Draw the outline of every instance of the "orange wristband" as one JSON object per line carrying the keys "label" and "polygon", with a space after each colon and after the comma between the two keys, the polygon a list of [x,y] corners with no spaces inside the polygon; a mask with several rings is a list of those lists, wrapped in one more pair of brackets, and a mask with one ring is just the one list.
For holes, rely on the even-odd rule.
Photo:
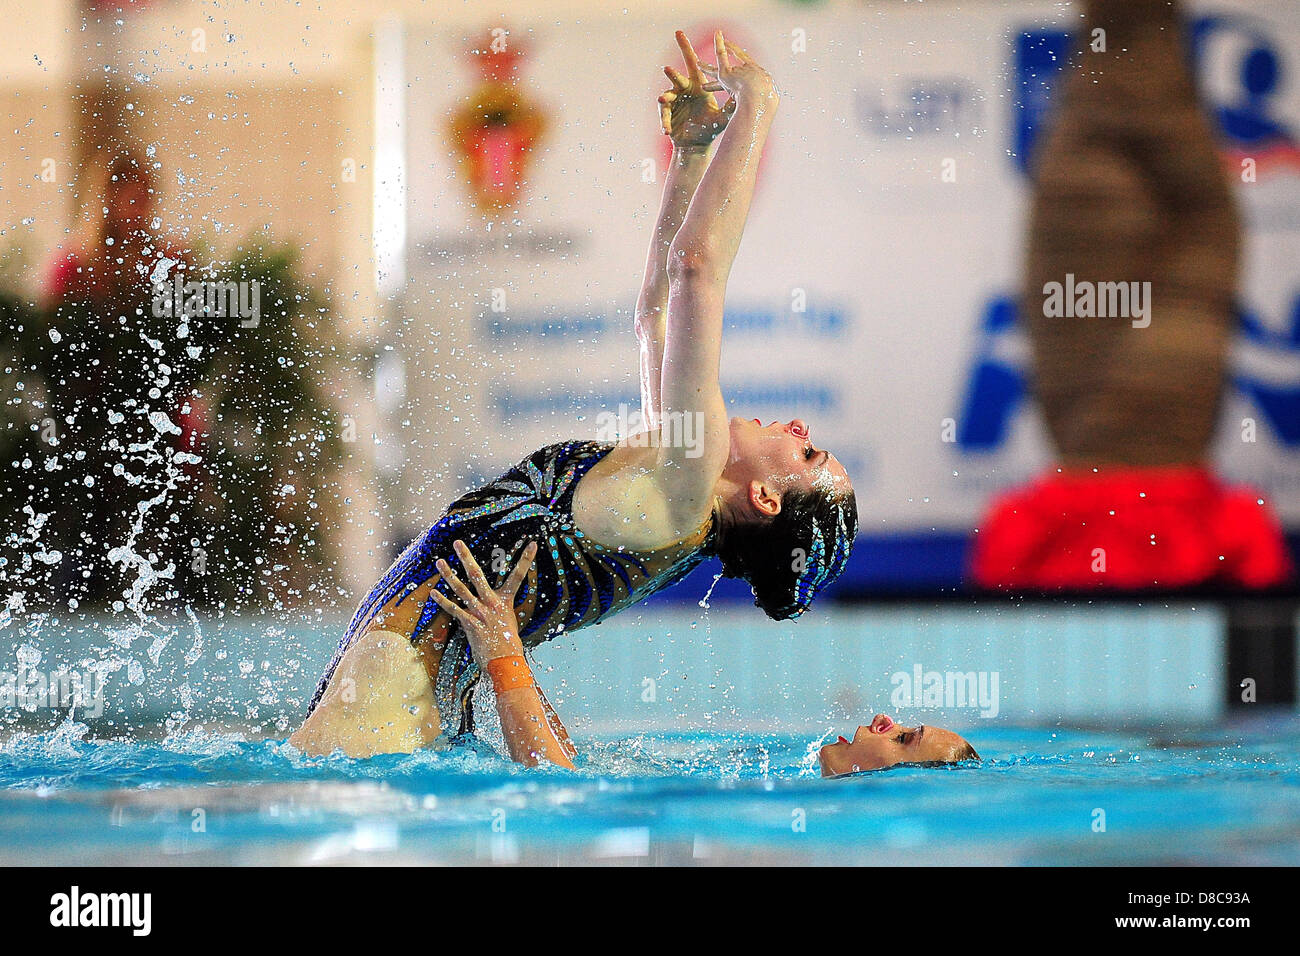
{"label": "orange wristband", "polygon": [[488,660],[484,668],[492,681],[495,693],[499,695],[507,691],[533,685],[533,678],[530,669],[523,655],[512,655]]}

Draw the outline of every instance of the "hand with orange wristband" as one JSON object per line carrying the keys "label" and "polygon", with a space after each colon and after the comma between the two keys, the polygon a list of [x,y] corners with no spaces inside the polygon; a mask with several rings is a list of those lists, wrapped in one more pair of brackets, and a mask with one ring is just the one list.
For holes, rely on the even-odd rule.
{"label": "hand with orange wristband", "polygon": [[509,655],[488,660],[482,667],[491,679],[495,691],[498,696],[507,691],[533,684],[531,671],[523,655]]}
{"label": "hand with orange wristband", "polygon": [[463,605],[459,605],[435,589],[431,593],[433,600],[459,623],[465,631],[474,658],[490,677],[497,692],[532,684],[531,673],[523,654],[514,602],[519,589],[527,576],[537,552],[537,542],[529,542],[516,566],[499,589],[494,589],[467,546],[460,539],[452,545],[474,590],[455,574],[445,560],[439,559],[436,563],[439,574]]}
{"label": "hand with orange wristband", "polygon": [[531,766],[542,760],[572,769],[574,750],[563,727],[535,681],[523,653],[514,601],[523,582],[527,577],[538,550],[537,542],[529,542],[519,561],[500,588],[494,590],[467,546],[458,539],[453,546],[473,590],[441,559],[435,563],[441,578],[461,601],[460,605],[435,589],[431,593],[432,600],[464,628],[474,658],[493,683],[503,732],[512,759]]}

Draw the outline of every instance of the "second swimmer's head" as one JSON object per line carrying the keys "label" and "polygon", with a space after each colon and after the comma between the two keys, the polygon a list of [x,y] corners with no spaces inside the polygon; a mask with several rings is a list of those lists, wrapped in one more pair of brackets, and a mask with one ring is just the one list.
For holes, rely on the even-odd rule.
{"label": "second swimmer's head", "polygon": [[857,532],[856,498],[846,470],[831,453],[813,444],[807,424],[800,420],[764,425],[758,420],[735,418],[730,423],[731,454],[719,482],[723,500],[715,548],[725,576],[746,579],[754,593],[756,605],[774,620],[798,617],[812,604],[820,590],[843,573]]}
{"label": "second swimmer's head", "polygon": [[877,713],[870,724],[858,727],[851,741],[842,736],[835,742],[819,749],[819,760],[824,777],[840,776],[865,771],[882,769],[901,764],[947,764],[980,760],[979,755],[966,740],[954,732],[941,728],[922,725],[911,727],[900,725],[887,715]]}

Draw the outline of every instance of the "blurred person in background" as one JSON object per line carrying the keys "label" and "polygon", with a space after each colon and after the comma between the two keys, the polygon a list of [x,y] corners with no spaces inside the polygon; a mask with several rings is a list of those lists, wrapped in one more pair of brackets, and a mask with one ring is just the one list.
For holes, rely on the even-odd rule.
{"label": "blurred person in background", "polygon": [[[30,486],[33,511],[50,515],[42,531],[46,546],[62,555],[53,571],[56,601],[101,602],[122,597],[122,588],[104,565],[114,547],[145,545],[134,525],[139,518],[132,504],[133,481],[145,468],[140,454],[127,451],[133,444],[158,439],[157,425],[146,416],[161,411],[180,432],[161,436],[177,450],[197,451],[202,425],[201,405],[191,393],[194,377],[181,352],[163,354],[159,344],[177,339],[177,318],[157,314],[156,292],[171,294],[171,278],[186,266],[186,256],[159,232],[156,183],[145,159],[130,149],[97,154],[82,171],[79,188],[81,219],[69,242],[53,255],[42,290],[41,335],[33,337],[26,356],[44,379],[46,408],[31,456],[47,465]],[[168,547],[156,540],[149,542],[152,551],[171,550],[178,566],[187,548],[177,539]]]}
{"label": "blurred person in background", "polygon": [[195,267],[196,253],[173,242],[163,227],[155,162],[109,135],[86,133],[94,156],[79,176],[80,223],[49,263],[41,304],[12,324],[21,340],[11,344],[27,397],[15,413],[23,419],[8,432],[6,491],[18,501],[2,532],[42,547],[41,560],[25,559],[21,578],[32,605],[120,609],[176,599],[193,608],[301,600],[329,570],[337,539],[329,537],[337,467],[345,455],[333,390],[341,341],[329,298],[301,276],[296,249],[260,230],[225,256],[198,237],[204,265]]}
{"label": "blurred person in background", "polygon": [[81,220],[69,244],[57,251],[48,270],[43,295],[51,308],[69,300],[90,300],[107,306],[116,301],[132,300],[152,291],[152,278],[160,260],[167,259],[178,263],[184,261],[183,255],[165,237],[155,234],[161,224],[156,215],[156,182],[144,159],[129,150],[109,157],[97,156],[85,168],[80,182]]}

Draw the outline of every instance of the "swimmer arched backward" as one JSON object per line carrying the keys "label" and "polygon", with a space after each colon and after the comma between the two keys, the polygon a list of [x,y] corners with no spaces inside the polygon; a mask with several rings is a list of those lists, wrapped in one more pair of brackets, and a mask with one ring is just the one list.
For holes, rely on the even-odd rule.
{"label": "swimmer arched backward", "polygon": [[[664,68],[673,86],[659,98],[662,125],[675,146],[636,311],[643,417],[649,432],[614,444],[577,440],[540,448],[495,481],[454,501],[434,525],[408,547],[360,604],[313,696],[306,722],[290,741],[308,752],[342,751],[355,755],[412,750],[444,733],[473,731],[472,693],[481,669],[462,628],[431,596],[449,594],[436,562],[464,571],[451,543],[458,538],[501,581],[531,539],[542,547],[515,599],[522,640],[530,648],[564,631],[586,627],[679,580],[708,555],[719,556],[725,574],[749,581],[758,606],[775,619],[797,618],[845,568],[857,528],[856,504],[848,474],[831,453],[814,445],[809,427],[798,418],[782,423],[727,417],[718,379],[725,287],[750,208],[758,162],[779,101],[772,79],[748,53],[715,36],[716,65],[702,64],[682,32],[677,32],[686,72]],[[724,106],[714,94],[730,94]]]}

